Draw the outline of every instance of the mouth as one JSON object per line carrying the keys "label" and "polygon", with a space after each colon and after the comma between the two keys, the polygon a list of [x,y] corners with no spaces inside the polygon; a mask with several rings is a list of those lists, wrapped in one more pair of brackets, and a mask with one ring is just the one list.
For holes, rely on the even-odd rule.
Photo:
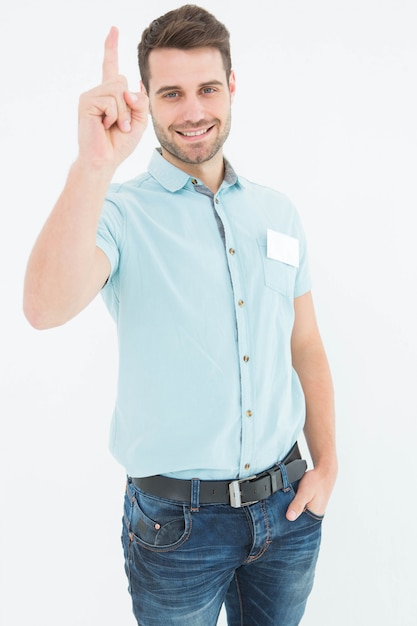
{"label": "mouth", "polygon": [[177,130],[176,132],[183,137],[190,138],[192,139],[197,137],[198,138],[202,137],[206,135],[211,131],[214,126],[210,126],[210,127],[198,130],[182,131]]}

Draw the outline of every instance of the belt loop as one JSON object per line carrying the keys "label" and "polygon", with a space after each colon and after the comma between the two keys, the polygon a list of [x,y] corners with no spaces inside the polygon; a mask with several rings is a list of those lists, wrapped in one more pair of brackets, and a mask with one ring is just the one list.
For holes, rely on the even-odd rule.
{"label": "belt loop", "polygon": [[197,478],[193,478],[191,481],[191,499],[190,497],[191,503],[191,512],[199,512],[200,498],[200,480]]}
{"label": "belt loop", "polygon": [[282,492],[288,492],[290,489],[290,485],[287,473],[286,467],[283,461],[282,463],[279,463],[279,467],[281,472],[283,484]]}

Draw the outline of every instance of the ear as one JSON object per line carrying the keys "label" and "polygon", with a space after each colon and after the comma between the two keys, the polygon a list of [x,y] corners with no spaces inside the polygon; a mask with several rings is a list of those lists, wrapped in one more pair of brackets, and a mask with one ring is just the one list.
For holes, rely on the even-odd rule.
{"label": "ear", "polygon": [[140,80],[140,88],[141,92],[142,92],[146,95],[148,95],[147,91],[142,80]]}
{"label": "ear", "polygon": [[231,97],[231,102],[233,102],[236,90],[236,78],[234,70],[231,70],[229,80],[229,90]]}

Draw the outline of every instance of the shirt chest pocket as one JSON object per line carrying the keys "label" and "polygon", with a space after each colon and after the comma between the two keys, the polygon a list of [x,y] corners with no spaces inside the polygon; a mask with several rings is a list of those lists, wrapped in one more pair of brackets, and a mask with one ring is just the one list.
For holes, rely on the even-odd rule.
{"label": "shirt chest pocket", "polygon": [[297,271],[296,267],[278,260],[268,258],[267,253],[267,247],[264,242],[258,241],[258,245],[262,260],[265,285],[273,290],[278,292],[282,295],[289,298],[293,298]]}

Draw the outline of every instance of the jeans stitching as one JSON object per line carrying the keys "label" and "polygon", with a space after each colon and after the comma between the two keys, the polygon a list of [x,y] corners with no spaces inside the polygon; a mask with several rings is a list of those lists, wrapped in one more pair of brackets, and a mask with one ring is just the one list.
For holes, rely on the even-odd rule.
{"label": "jeans stitching", "polygon": [[[250,554],[244,562],[248,564],[253,562],[257,560],[263,556],[266,552],[271,542],[270,535],[270,529],[268,517],[266,509],[265,502],[261,500],[259,503],[262,514],[267,532],[267,536],[265,542],[262,547],[262,548],[257,554],[252,556]],[[253,523],[252,528],[253,530]]]}
{"label": "jeans stitching", "polygon": [[240,614],[240,622],[241,626],[244,626],[243,617],[243,608],[242,595],[240,590],[239,579],[236,571],[234,575],[236,585],[236,589],[239,602]]}

